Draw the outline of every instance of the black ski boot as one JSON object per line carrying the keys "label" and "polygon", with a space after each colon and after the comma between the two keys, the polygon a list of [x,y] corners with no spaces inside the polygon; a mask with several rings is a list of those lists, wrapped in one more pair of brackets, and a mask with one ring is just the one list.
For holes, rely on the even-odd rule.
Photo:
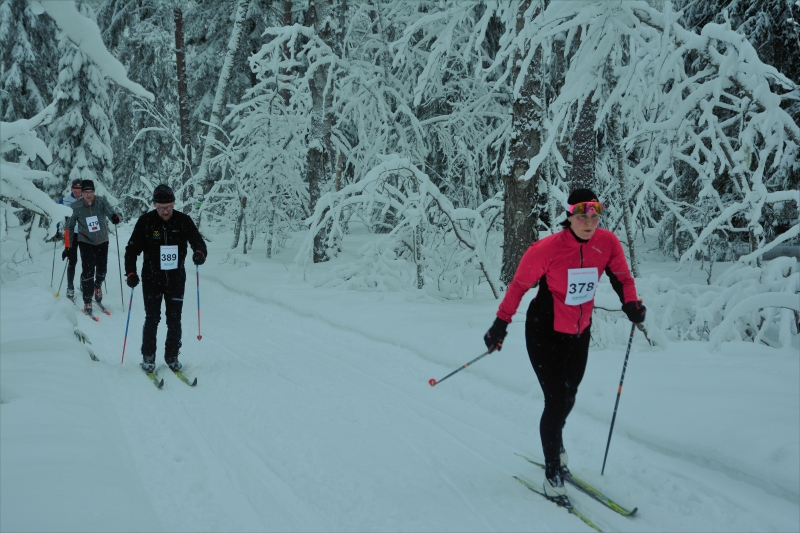
{"label": "black ski boot", "polygon": [[154,372],[155,368],[155,354],[149,355],[143,355],[143,362],[141,366],[144,371],[148,373]]}
{"label": "black ski boot", "polygon": [[562,475],[559,462],[548,462],[545,469],[544,492],[546,497],[558,503],[566,499],[566,489],[564,485],[564,479]]}

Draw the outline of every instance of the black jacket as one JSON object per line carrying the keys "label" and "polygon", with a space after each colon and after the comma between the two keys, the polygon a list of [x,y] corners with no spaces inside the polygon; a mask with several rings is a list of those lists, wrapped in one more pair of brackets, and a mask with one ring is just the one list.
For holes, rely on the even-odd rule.
{"label": "black jacket", "polygon": [[[193,251],[200,251],[207,256],[207,248],[195,224],[189,216],[175,210],[169,220],[165,222],[159,216],[155,209],[141,216],[138,220],[126,247],[125,256],[125,273],[135,273],[138,255],[144,252],[141,278],[156,282],[163,281],[168,283],[174,279],[185,280],[186,275],[184,266],[187,253],[187,241],[191,246]],[[162,245],[178,245],[178,265],[176,270],[161,270],[161,249]]]}

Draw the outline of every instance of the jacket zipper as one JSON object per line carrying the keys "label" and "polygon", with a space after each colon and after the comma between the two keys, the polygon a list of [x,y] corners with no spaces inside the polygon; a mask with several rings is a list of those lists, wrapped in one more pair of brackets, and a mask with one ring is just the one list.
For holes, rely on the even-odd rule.
{"label": "jacket zipper", "polygon": [[[164,235],[164,246],[168,246],[168,232],[165,224],[162,220],[162,228]],[[169,285],[169,272],[168,270],[164,270],[166,283]]]}
{"label": "jacket zipper", "polygon": [[[579,308],[579,318],[577,323],[576,334],[580,334],[580,324],[582,316],[582,304],[578,306]],[[583,248],[583,244],[582,242],[579,246],[580,260],[580,268],[583,268],[583,256],[582,252]]]}
{"label": "jacket zipper", "polygon": [[[92,209],[94,201],[92,204],[88,205],[89,213],[90,216],[94,216],[93,213]],[[95,245],[99,244],[98,243],[97,241],[97,237],[96,235],[94,236],[95,240]],[[98,225],[99,223],[99,217],[98,219]]]}

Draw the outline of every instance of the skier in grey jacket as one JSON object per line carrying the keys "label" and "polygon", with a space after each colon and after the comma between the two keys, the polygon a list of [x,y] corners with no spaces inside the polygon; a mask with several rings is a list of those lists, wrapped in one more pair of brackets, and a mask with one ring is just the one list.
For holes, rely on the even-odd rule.
{"label": "skier in grey jacket", "polygon": [[[121,221],[121,216],[113,211],[105,198],[96,195],[93,180],[83,180],[81,184],[82,194],[82,201],[77,201],[72,205],[73,213],[67,222],[65,230],[70,232],[69,241],[72,246],[80,246],[82,267],[81,282],[85,314],[92,316],[92,294],[98,303],[102,300],[103,295],[101,286],[106,276],[109,241],[107,219],[116,225]],[[77,223],[77,235],[75,231]]]}

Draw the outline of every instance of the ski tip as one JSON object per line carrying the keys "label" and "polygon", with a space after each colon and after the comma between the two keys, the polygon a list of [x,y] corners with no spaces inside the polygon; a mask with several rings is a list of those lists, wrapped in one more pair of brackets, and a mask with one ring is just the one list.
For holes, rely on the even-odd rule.
{"label": "ski tip", "polygon": [[164,379],[162,378],[161,377],[161,381],[156,383],[156,385],[159,389],[163,387],[164,383]]}
{"label": "ski tip", "polygon": [[190,385],[192,386],[196,386],[197,382],[197,378],[195,377],[193,381]]}

